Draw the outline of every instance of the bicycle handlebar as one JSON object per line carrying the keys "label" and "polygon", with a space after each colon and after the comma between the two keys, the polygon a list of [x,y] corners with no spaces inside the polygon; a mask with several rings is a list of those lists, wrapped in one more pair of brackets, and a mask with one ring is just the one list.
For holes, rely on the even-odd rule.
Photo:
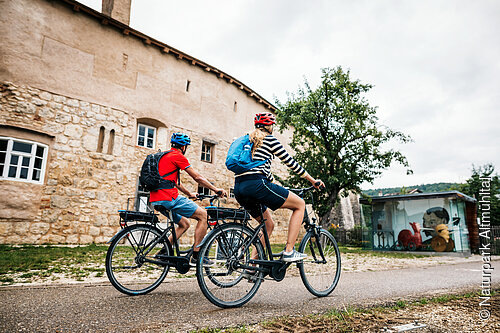
{"label": "bicycle handlebar", "polygon": [[[295,189],[291,188],[287,188],[288,190],[293,192],[300,196],[301,197],[307,192],[313,189],[315,189],[315,186],[319,186],[320,184],[318,181],[316,184],[306,188],[301,188]],[[318,189],[324,189],[325,187],[323,186]]]}
{"label": "bicycle handlebar", "polygon": [[200,193],[198,193],[197,198],[196,196],[195,200],[199,200],[210,199],[210,200],[218,198],[218,195],[214,194],[215,195],[208,195]]}

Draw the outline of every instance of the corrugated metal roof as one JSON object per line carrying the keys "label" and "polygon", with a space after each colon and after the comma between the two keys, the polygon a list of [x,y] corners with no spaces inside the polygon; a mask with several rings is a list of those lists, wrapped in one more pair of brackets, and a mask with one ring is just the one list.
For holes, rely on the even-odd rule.
{"label": "corrugated metal roof", "polygon": [[365,204],[369,204],[372,202],[401,201],[399,200],[414,200],[435,198],[452,197],[459,198],[469,202],[477,202],[477,200],[458,191],[448,191],[444,192],[424,193],[408,194],[400,195],[378,196],[374,196],[367,198],[360,198],[360,203]]}

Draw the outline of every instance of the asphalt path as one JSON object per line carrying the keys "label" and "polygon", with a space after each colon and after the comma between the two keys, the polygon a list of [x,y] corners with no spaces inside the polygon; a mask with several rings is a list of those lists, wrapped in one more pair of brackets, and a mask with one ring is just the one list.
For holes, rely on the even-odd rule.
{"label": "asphalt path", "polygon": [[[264,281],[255,297],[243,307],[235,309],[221,309],[211,304],[202,294],[194,278],[165,281],[158,289],[147,295],[131,297],[123,295],[108,284],[90,285],[67,285],[24,288],[16,287],[0,288],[0,332],[148,332],[185,331],[208,327],[224,327],[254,323],[285,315],[301,315],[325,312],[333,308],[341,310],[351,306],[381,305],[402,299],[408,300],[437,295],[481,290],[482,272],[482,263],[477,261],[452,265],[441,265],[430,267],[356,273],[343,271],[339,285],[329,297],[316,298],[306,290],[299,277],[287,277],[282,282]],[[500,289],[500,261],[496,259],[493,263],[493,289]]]}

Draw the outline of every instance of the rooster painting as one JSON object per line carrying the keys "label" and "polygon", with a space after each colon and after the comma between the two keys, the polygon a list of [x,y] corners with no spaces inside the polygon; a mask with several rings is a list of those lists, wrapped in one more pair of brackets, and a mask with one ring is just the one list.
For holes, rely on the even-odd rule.
{"label": "rooster painting", "polygon": [[421,230],[420,224],[416,222],[409,223],[414,231],[413,233],[407,229],[402,230],[398,235],[398,241],[397,246],[412,251],[422,247],[422,237],[420,232]]}

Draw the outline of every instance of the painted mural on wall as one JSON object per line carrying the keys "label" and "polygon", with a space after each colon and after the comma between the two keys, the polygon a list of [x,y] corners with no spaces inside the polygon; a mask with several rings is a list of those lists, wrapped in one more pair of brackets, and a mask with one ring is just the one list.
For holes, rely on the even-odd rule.
{"label": "painted mural on wall", "polygon": [[433,199],[391,201],[376,203],[372,206],[373,244],[374,249],[417,251],[456,252],[470,251],[467,227],[465,221],[465,206],[462,201],[450,198],[431,198]]}
{"label": "painted mural on wall", "polygon": [[[404,249],[412,251],[419,249],[431,250],[438,252],[449,252],[455,250],[455,245],[454,240],[450,236],[450,232],[448,227],[449,219],[449,213],[444,207],[433,207],[426,210],[422,217],[423,223],[423,227],[417,222],[410,222],[413,232],[408,229],[404,229],[399,232],[396,247],[398,250]],[[422,232],[427,239],[423,242],[422,238]],[[459,222],[458,217],[454,222]]]}

